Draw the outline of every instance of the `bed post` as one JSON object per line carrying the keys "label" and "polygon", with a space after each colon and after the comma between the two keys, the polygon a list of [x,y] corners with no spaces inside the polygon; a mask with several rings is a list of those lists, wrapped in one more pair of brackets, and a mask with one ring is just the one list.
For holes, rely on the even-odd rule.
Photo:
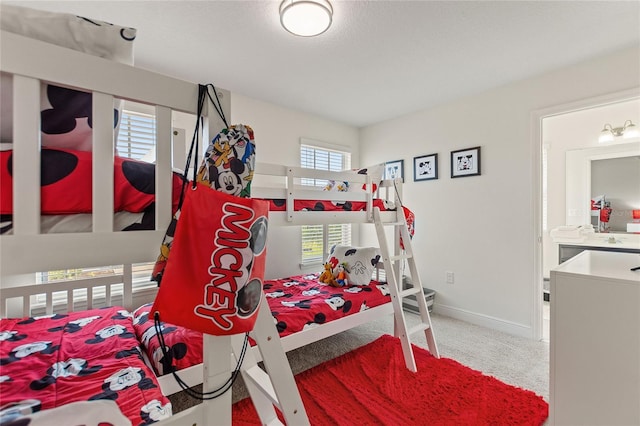
{"label": "bed post", "polygon": [[13,81],[13,107],[14,120],[13,139],[22,141],[13,145],[13,173],[14,187],[24,189],[20,191],[13,191],[13,231],[16,236],[39,234],[40,230],[40,160],[40,106],[40,82],[35,79],[14,74]]}

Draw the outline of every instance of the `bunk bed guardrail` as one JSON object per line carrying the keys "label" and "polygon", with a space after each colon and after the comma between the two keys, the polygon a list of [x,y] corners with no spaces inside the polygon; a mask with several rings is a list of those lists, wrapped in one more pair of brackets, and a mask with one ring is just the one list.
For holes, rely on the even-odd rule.
{"label": "bunk bed guardrail", "polygon": [[[13,235],[0,236],[0,271],[4,275],[77,267],[105,265],[146,262],[153,260],[157,256],[159,245],[171,219],[172,145],[172,111],[195,114],[198,85],[178,80],[159,74],[2,31],[0,35],[0,70],[13,76]],[[92,233],[40,234],[40,82],[49,82],[87,92],[93,93]],[[113,108],[114,99],[123,99],[154,106],[156,119],[156,157],[155,180],[156,184],[155,231],[113,232],[114,168]],[[205,126],[203,140],[208,140],[208,134],[215,134],[224,126],[214,115]],[[230,110],[230,93],[225,90],[219,90],[224,110]],[[82,72],[78,72],[78,64],[82,64]]]}

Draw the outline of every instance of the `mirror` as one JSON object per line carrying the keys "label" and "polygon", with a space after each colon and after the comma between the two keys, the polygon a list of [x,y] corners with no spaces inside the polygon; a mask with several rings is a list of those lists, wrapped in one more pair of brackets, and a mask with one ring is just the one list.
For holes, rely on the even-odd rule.
{"label": "mirror", "polygon": [[[593,224],[596,232],[627,233],[627,224],[633,222],[632,211],[640,209],[640,142],[600,146],[591,148],[566,151],[566,225],[578,225]],[[603,214],[602,209],[610,209],[609,215]],[[593,211],[591,200],[597,202]]]}

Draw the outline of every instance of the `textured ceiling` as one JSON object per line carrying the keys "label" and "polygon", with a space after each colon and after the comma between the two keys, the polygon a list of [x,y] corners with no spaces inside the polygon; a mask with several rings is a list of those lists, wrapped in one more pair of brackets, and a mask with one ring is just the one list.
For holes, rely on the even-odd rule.
{"label": "textured ceiling", "polygon": [[195,82],[209,82],[252,98],[311,113],[359,127],[386,120],[621,49],[640,45],[640,1],[332,1],[334,12],[333,26],[325,33],[315,38],[295,37],[280,27],[278,12],[279,1],[236,1],[36,1],[6,2],[46,10],[72,13],[138,28],[135,55],[136,65]]}

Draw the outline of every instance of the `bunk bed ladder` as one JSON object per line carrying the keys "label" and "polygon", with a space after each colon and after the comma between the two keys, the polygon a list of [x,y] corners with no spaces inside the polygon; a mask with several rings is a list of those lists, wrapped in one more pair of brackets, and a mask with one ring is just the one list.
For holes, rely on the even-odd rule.
{"label": "bunk bed ladder", "polygon": [[[379,208],[374,208],[374,220],[385,270],[387,283],[391,296],[394,313],[394,334],[400,338],[407,368],[413,372],[417,371],[415,360],[411,346],[410,335],[424,330],[429,352],[438,359],[439,354],[426,301],[424,297],[421,281],[419,277],[403,210],[399,209],[394,222],[382,222]],[[402,306],[403,298],[415,295],[419,307],[420,322],[409,329]],[[405,260],[407,261],[412,279],[409,287],[405,289],[402,283],[401,270],[400,265]],[[392,256],[387,240],[385,226],[393,226],[395,238],[395,246]],[[405,250],[401,249],[399,237],[401,236]]]}
{"label": "bunk bed ladder", "polygon": [[[308,425],[309,421],[289,364],[268,306],[267,301],[263,293],[257,319],[250,337],[254,339],[259,350],[266,372],[258,364],[256,358],[250,349],[246,352],[243,364],[240,369],[244,382],[257,412],[263,425],[282,425],[273,407],[278,407],[283,416],[286,424]],[[236,335],[232,339],[233,353],[240,354],[242,350],[243,339]]]}

